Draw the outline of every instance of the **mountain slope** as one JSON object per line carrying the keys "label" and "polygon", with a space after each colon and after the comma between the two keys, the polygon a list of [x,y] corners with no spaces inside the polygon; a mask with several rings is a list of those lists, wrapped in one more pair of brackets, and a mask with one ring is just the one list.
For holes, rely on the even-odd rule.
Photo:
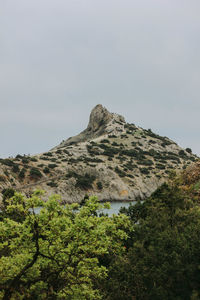
{"label": "mountain slope", "polygon": [[185,168],[198,158],[190,152],[192,151],[188,148],[185,150],[181,148],[174,142],[166,137],[162,137],[154,133],[150,130],[146,130],[131,124],[126,123],[122,116],[108,112],[102,105],[98,105],[91,111],[88,127],[78,135],[68,139],[48,152],[30,157],[23,157],[19,155],[12,159],[0,159],[0,187],[2,191],[4,188],[11,187],[29,193],[36,188],[41,188],[47,191],[47,195],[55,192],[61,195],[64,202],[80,202],[83,198],[85,194],[94,194],[98,196],[100,200],[127,200],[142,199],[150,194],[167,179],[170,170]]}

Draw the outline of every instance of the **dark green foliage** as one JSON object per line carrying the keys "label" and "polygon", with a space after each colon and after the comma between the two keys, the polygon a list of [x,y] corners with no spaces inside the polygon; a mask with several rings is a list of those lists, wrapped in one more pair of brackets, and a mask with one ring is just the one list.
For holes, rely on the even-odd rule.
{"label": "dark green foliage", "polygon": [[53,162],[57,162],[58,161],[57,158],[51,158],[50,161]]}
{"label": "dark green foliage", "polygon": [[65,177],[68,179],[69,178],[75,177],[76,179],[77,173],[73,171],[69,171],[66,175]]}
{"label": "dark green foliage", "polygon": [[24,179],[25,177],[25,175],[26,169],[24,168],[23,167],[19,173],[19,175],[18,175],[20,179]]}
{"label": "dark green foliage", "polygon": [[46,174],[50,173],[50,169],[47,167],[46,166],[43,170],[44,173]]}
{"label": "dark green foliage", "polygon": [[118,167],[115,167],[115,172],[121,177],[125,177],[126,175],[127,174]]}
{"label": "dark green foliage", "polygon": [[[169,141],[166,137],[163,137],[159,135],[152,132],[151,129],[149,129],[145,131],[148,136],[152,137],[161,141],[162,141],[162,144],[161,144],[164,148],[166,145],[170,145],[174,142]],[[151,143],[153,142],[151,139],[149,142],[151,141]]]}
{"label": "dark green foliage", "polygon": [[32,169],[31,167],[30,174],[31,178],[37,179],[42,177],[42,174],[39,169],[38,169],[34,167]]}
{"label": "dark green foliage", "polygon": [[22,161],[23,164],[28,164],[30,159],[29,157],[23,157],[21,161]]}
{"label": "dark green foliage", "polygon": [[17,155],[16,156],[17,159],[22,159],[23,157],[23,156],[19,154]]}
{"label": "dark green foliage", "polygon": [[32,158],[31,156],[30,161],[35,162],[39,161],[36,159],[38,158],[33,157]]}
{"label": "dark green foliage", "polygon": [[199,266],[200,262],[199,254],[200,248],[200,212],[197,204],[184,193],[175,182],[164,184],[149,198],[143,202],[139,202],[135,205],[131,205],[128,209],[124,208],[120,211],[130,217],[134,231],[129,231],[129,238],[125,244],[127,251],[123,257],[117,257],[109,261],[109,280],[104,282],[105,299],[112,300],[130,300],[134,299],[141,300],[149,300],[153,299],[158,300],[179,300],[200,299],[200,284],[199,280],[200,274]]}
{"label": "dark green foliage", "polygon": [[130,131],[135,131],[137,129],[135,125],[134,124],[130,124],[126,123],[124,126],[124,128],[129,130]]}
{"label": "dark green foliage", "polygon": [[187,148],[185,149],[187,153],[192,154],[192,152],[191,148]]}
{"label": "dark green foliage", "polygon": [[114,155],[119,153],[119,150],[115,148],[107,147],[102,154],[107,156],[114,157]]}
{"label": "dark green foliage", "polygon": [[186,155],[184,150],[180,150],[178,154],[182,157],[184,157]]}
{"label": "dark green foliage", "polygon": [[129,137],[125,134],[121,134],[120,138],[121,136],[122,140],[123,138],[127,138]]}
{"label": "dark green foliage", "polygon": [[103,188],[103,186],[101,182],[97,182],[97,188],[100,190],[104,189]]}
{"label": "dark green foliage", "polygon": [[79,188],[87,190],[87,189],[92,188],[92,185],[96,178],[94,175],[89,175],[91,174],[86,173],[83,175],[79,174],[74,171],[69,171],[66,175],[67,180],[69,178],[70,178],[74,177],[76,180],[76,184],[75,186]]}
{"label": "dark green foliage", "polygon": [[12,170],[14,173],[18,173],[19,171],[19,166],[16,164],[14,164],[12,168]]}
{"label": "dark green foliage", "polygon": [[145,168],[140,168],[140,172],[143,174],[149,174],[149,172],[150,174],[149,169]]}
{"label": "dark green foliage", "polygon": [[40,159],[48,161],[49,159],[50,161],[50,158],[45,156],[41,156]]}
{"label": "dark green foliage", "polygon": [[117,138],[117,136],[115,135],[109,135],[109,138]]}
{"label": "dark green foliage", "polygon": [[126,162],[128,163],[124,164],[124,167],[131,171],[133,171],[137,166],[131,163],[132,162]]}
{"label": "dark green foliage", "polygon": [[44,156],[47,156],[52,157],[54,155],[50,152],[46,152],[48,153],[43,153]]}
{"label": "dark green foliage", "polygon": [[113,141],[112,146],[119,146],[119,144],[115,142],[114,143]]}
{"label": "dark green foliage", "polygon": [[97,158],[84,157],[81,159],[85,162],[89,162],[100,163],[104,161],[98,158]]}
{"label": "dark green foliage", "polygon": [[11,166],[13,166],[15,164],[13,160],[9,159],[0,159],[0,163],[4,165]]}
{"label": "dark green foliage", "polygon": [[97,147],[93,147],[93,145],[87,145],[87,149],[89,154],[93,156],[96,155],[100,155],[101,154],[98,148]]}
{"label": "dark green foliage", "polygon": [[46,184],[51,187],[57,187],[58,186],[57,183],[56,183],[53,181],[49,182]]}
{"label": "dark green foliage", "polygon": [[149,144],[155,144],[158,143],[154,140],[150,139],[149,142]]}
{"label": "dark green foliage", "polygon": [[83,175],[78,175],[77,173],[76,178],[76,185],[74,185],[78,188],[86,190],[92,188],[92,185],[96,178],[94,175],[91,175],[87,173]]}
{"label": "dark green foliage", "polygon": [[62,150],[59,149],[55,152],[58,154],[62,154]]}
{"label": "dark green foliage", "polygon": [[68,155],[70,154],[68,150],[64,149],[63,152]]}
{"label": "dark green foliage", "polygon": [[100,141],[102,142],[100,143],[108,143],[109,145],[110,141],[108,139],[104,139]]}
{"label": "dark green foliage", "polygon": [[158,169],[162,169],[160,170],[165,169],[165,165],[161,164],[156,164],[156,168]]}
{"label": "dark green foliage", "polygon": [[57,164],[48,164],[48,168],[53,169],[57,167]]}

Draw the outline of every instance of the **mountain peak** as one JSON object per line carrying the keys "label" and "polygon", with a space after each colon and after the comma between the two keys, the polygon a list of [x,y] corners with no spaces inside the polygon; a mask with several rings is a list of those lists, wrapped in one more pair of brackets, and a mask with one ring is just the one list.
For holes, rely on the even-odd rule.
{"label": "mountain peak", "polygon": [[121,116],[113,113],[111,113],[104,107],[100,104],[97,104],[92,110],[90,116],[89,123],[87,129],[87,130],[95,132],[102,128],[103,127],[111,121],[118,121],[125,122],[124,117]]}
{"label": "mountain peak", "polygon": [[87,128],[79,134],[73,137],[68,138],[67,140],[61,143],[58,147],[62,146],[61,147],[76,143],[83,142],[94,139],[101,136],[111,133],[111,132],[116,133],[116,130],[120,130],[124,125],[125,124],[125,120],[123,116],[114,113],[110,113],[103,105],[99,104],[92,109],[92,110],[90,114],[89,121]]}

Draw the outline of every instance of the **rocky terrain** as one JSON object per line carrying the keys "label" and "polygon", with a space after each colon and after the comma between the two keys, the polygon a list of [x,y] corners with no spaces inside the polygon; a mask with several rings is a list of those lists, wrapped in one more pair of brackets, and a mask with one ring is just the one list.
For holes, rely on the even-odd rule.
{"label": "rocky terrain", "polygon": [[64,141],[59,145],[47,152],[33,156],[24,156],[18,155],[14,158],[0,159],[0,190],[10,187],[28,194],[33,190],[38,188],[47,191],[46,196],[55,193],[60,194],[63,202],[79,202],[83,199],[85,195],[97,195],[100,200],[129,200],[142,199],[150,194],[167,179],[172,170],[180,170],[187,167],[199,158],[192,154],[191,148],[183,149],[173,141],[166,137],[160,136],[154,133],[150,129],[146,130],[132,124],[128,124],[122,116],[110,112],[101,105],[97,105],[91,112],[88,127],[81,133]]}

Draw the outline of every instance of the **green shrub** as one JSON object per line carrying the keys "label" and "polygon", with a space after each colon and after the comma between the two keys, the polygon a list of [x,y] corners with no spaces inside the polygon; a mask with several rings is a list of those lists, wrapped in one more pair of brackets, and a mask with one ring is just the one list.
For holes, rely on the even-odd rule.
{"label": "green shrub", "polygon": [[50,171],[48,167],[45,167],[43,170],[44,173],[46,174],[50,173]]}
{"label": "green shrub", "polygon": [[192,154],[192,152],[191,148],[187,148],[185,149],[187,153]]}
{"label": "green shrub", "polygon": [[4,165],[11,166],[15,165],[14,164],[14,162],[12,160],[8,159],[0,159],[0,163]]}
{"label": "green shrub", "polygon": [[54,155],[50,152],[46,152],[48,153],[43,153],[44,156],[47,156],[52,157]]}
{"label": "green shrub", "polygon": [[53,169],[57,167],[57,164],[48,164],[48,168]]}
{"label": "green shrub", "polygon": [[51,187],[57,187],[58,186],[57,183],[56,183],[53,181],[49,182],[46,184]]}
{"label": "green shrub", "polygon": [[16,164],[14,164],[12,168],[12,170],[14,173],[18,173],[19,171],[19,166]]}
{"label": "green shrub", "polygon": [[183,157],[187,155],[185,154],[184,150],[180,150],[178,154],[179,154],[179,156]]}
{"label": "green shrub", "polygon": [[92,185],[96,178],[94,175],[90,175],[87,173],[84,175],[78,175],[77,173],[76,178],[76,184],[75,186],[82,189],[86,190],[87,189],[92,188]]}
{"label": "green shrub", "polygon": [[146,168],[140,168],[140,172],[143,174],[149,174],[149,170]]}
{"label": "green shrub", "polygon": [[109,143],[111,142],[107,139],[104,139],[99,142],[103,143]]}
{"label": "green shrub", "polygon": [[21,172],[20,170],[18,177],[19,176],[20,179],[24,179],[25,178],[25,174],[26,170],[24,167],[22,170],[21,168]]}
{"label": "green shrub", "polygon": [[119,168],[117,165],[115,168],[115,172],[121,177],[125,177],[126,175],[126,173],[120,169]]}
{"label": "green shrub", "polygon": [[42,176],[42,175],[39,169],[38,169],[34,167],[32,168],[31,168],[30,172],[30,176],[33,178],[38,179],[36,178],[41,178]]}
{"label": "green shrub", "polygon": [[103,188],[103,186],[101,182],[97,182],[97,188],[100,190],[104,189]]}
{"label": "green shrub", "polygon": [[165,169],[165,165],[161,164],[156,164],[156,168],[158,169],[162,169],[160,170]]}
{"label": "green shrub", "polygon": [[35,157],[31,157],[30,160],[33,162],[37,162],[38,161]]}
{"label": "green shrub", "polygon": [[25,157],[22,158],[22,163],[24,164],[28,164],[30,159],[31,158]]}

